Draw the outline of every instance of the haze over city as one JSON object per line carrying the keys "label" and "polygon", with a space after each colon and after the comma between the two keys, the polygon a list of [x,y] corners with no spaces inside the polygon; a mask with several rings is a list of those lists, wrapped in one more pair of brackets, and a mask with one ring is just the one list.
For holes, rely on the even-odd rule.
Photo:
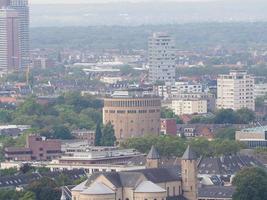
{"label": "haze over city", "polygon": [[267,0],[31,0],[0,0],[0,200],[256,200],[267,200]]}
{"label": "haze over city", "polygon": [[[31,22],[31,26],[66,26],[111,25],[133,26],[147,24],[178,24],[192,22],[239,22],[246,21],[250,22],[259,21],[267,21],[267,14],[265,9],[267,6],[267,2],[263,0],[216,0],[212,1],[208,0],[182,1],[143,1],[64,1],[33,1],[31,7],[32,13]],[[45,5],[41,5],[40,3],[45,3]]]}

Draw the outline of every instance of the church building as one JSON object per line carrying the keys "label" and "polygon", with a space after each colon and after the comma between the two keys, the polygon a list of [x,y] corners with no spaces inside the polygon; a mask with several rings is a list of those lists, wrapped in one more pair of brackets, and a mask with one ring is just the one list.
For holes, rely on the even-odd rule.
{"label": "church building", "polygon": [[162,168],[159,165],[160,161],[160,157],[155,147],[153,145],[147,157],[146,169],[133,171],[98,173],[91,176],[87,180],[73,188],[71,191],[72,200],[198,200],[197,160],[197,156],[193,151],[190,146],[188,146],[182,158],[181,166],[174,166]]}

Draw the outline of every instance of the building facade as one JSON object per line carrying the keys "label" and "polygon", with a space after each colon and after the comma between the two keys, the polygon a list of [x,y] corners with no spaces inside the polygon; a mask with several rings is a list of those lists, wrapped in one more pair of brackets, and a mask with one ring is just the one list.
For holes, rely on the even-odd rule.
{"label": "building facade", "polygon": [[263,97],[267,95],[267,83],[258,83],[260,84],[255,84],[254,92],[255,98],[259,97]]}
{"label": "building facade", "polygon": [[95,131],[83,129],[79,130],[76,130],[72,131],[72,135],[77,139],[86,141],[89,144],[87,145],[94,146],[95,144]]}
{"label": "building facade", "polygon": [[249,148],[266,147],[267,147],[267,126],[261,126],[259,127],[243,129],[239,131],[236,131],[236,132],[235,136],[237,141],[245,142],[248,146]]}
{"label": "building facade", "polygon": [[176,119],[174,118],[168,118],[164,119],[161,119],[161,134],[167,135],[171,135],[176,136],[177,134],[177,130]]}
{"label": "building facade", "polygon": [[175,44],[174,40],[172,37],[165,33],[155,33],[149,38],[148,51],[149,78],[149,82],[154,83],[159,82],[157,81],[166,83],[167,82],[174,83],[175,81],[175,52],[174,48]]}
{"label": "building facade", "polygon": [[254,78],[245,71],[237,71],[233,70],[227,75],[219,75],[218,79],[217,80],[217,109],[230,109],[237,110],[242,108],[246,108],[250,109],[254,111],[255,109],[254,85]]}
{"label": "building facade", "polygon": [[106,124],[110,122],[114,127],[116,137],[119,142],[132,137],[144,136],[146,134],[160,135],[160,119],[161,99],[153,94],[148,94],[144,91],[128,90],[130,91],[124,91],[120,93],[115,94],[110,97],[104,99],[103,118],[103,123]]}
{"label": "building facade", "polygon": [[61,154],[61,142],[57,140],[46,140],[46,139],[39,136],[33,135],[28,136],[28,137],[26,141],[26,146],[23,148],[17,148],[11,147],[5,148],[5,159],[7,160],[20,161],[25,161],[38,160],[36,161],[43,160],[51,160],[60,156]]}
{"label": "building facade", "polygon": [[197,100],[191,99],[193,100],[187,99],[189,100],[172,100],[172,106],[171,104],[172,109],[176,115],[193,114],[206,114],[207,112],[207,100]]}
{"label": "building facade", "polygon": [[17,11],[18,12],[19,22],[19,38],[21,57],[21,67],[26,68],[24,67],[28,67],[29,63],[29,39],[29,9],[28,0],[10,0],[10,4],[9,7]]}
{"label": "building facade", "polygon": [[181,82],[176,82],[173,84],[169,84],[154,86],[154,89],[161,98],[168,99],[173,98],[181,95],[182,94],[201,94],[203,91],[203,87],[202,85],[197,83]]}
{"label": "building facade", "polygon": [[124,172],[114,172],[94,174],[89,179],[73,188],[71,192],[73,200],[101,200],[166,200],[171,199],[186,200],[198,200],[197,174],[197,158],[189,146],[182,158],[182,162],[181,166],[175,166],[167,168],[158,168],[159,159],[159,155],[153,146],[147,157],[147,169]]}
{"label": "building facade", "polygon": [[21,58],[19,44],[19,17],[17,11],[13,9],[5,8],[3,7],[0,11],[0,68],[7,71],[12,71],[18,69],[21,63]]}

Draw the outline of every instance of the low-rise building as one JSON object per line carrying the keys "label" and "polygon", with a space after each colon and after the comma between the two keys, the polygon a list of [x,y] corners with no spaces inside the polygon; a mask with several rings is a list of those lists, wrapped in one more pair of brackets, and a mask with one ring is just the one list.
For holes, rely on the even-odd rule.
{"label": "low-rise building", "polygon": [[76,139],[83,140],[87,141],[88,144],[92,146],[96,145],[95,144],[95,131],[83,129],[79,130],[76,130],[72,131],[72,134]]}
{"label": "low-rise building", "polygon": [[28,135],[26,142],[26,146],[23,148],[17,148],[11,147],[5,148],[5,159],[8,160],[22,161],[39,160],[51,160],[61,155],[61,145],[60,141],[56,140],[48,140],[42,137],[35,135],[30,135],[29,137]]}
{"label": "low-rise building", "polygon": [[75,149],[68,149],[58,160],[59,163],[70,164],[70,165],[75,164],[103,164],[122,163],[126,163],[131,159],[135,157],[139,157],[143,155],[139,152],[133,149],[120,149],[116,147],[92,147],[90,148],[85,148],[81,150]]}
{"label": "low-rise building", "polygon": [[193,114],[206,114],[207,112],[207,101],[205,100],[193,100],[187,99],[189,100],[172,100],[172,109],[176,115]]}
{"label": "low-rise building", "polygon": [[161,119],[161,134],[168,135],[174,135],[174,137],[177,133],[176,119],[174,118],[168,118],[166,119]]}
{"label": "low-rise building", "polygon": [[239,131],[236,131],[235,137],[237,141],[245,142],[248,146],[249,148],[266,147],[267,147],[267,126],[259,126],[259,127],[243,129]]}

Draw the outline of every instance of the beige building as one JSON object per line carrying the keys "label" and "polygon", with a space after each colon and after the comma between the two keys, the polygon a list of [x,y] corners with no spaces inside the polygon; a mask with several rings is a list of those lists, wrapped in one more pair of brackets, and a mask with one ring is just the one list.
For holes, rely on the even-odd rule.
{"label": "beige building", "polygon": [[217,80],[217,109],[230,109],[237,110],[243,108],[249,108],[247,109],[255,110],[254,86],[254,78],[245,71],[237,71],[233,70],[227,75],[219,75],[219,76]]}
{"label": "beige building", "polygon": [[115,93],[110,97],[104,99],[103,118],[103,123],[106,124],[110,121],[114,127],[116,137],[118,141],[122,141],[128,138],[142,136],[146,134],[150,134],[159,135],[160,131],[160,119],[161,99],[155,95],[139,90],[131,90],[127,91],[123,91]]}
{"label": "beige building", "polygon": [[254,92],[255,98],[259,97],[263,97],[267,95],[267,83],[258,83],[260,84],[255,84]]}
{"label": "beige building", "polygon": [[89,179],[73,188],[71,191],[73,200],[164,200],[169,199],[186,200],[198,200],[197,174],[197,158],[189,146],[182,158],[181,168],[178,166],[174,166],[167,168],[159,168],[159,155],[153,146],[148,155],[147,169],[124,172],[116,172],[93,174]]}
{"label": "beige building", "polygon": [[172,104],[171,107],[174,112],[176,115],[193,114],[203,114],[207,113],[207,100],[201,100],[195,99],[189,100],[191,99],[186,100],[186,99],[184,100],[172,100]]}
{"label": "beige building", "polygon": [[243,142],[247,144],[249,148],[253,148],[262,147],[266,148],[267,146],[267,126],[259,126],[259,127],[243,129],[239,131],[236,131],[236,132],[235,136],[237,141],[239,141]]}

